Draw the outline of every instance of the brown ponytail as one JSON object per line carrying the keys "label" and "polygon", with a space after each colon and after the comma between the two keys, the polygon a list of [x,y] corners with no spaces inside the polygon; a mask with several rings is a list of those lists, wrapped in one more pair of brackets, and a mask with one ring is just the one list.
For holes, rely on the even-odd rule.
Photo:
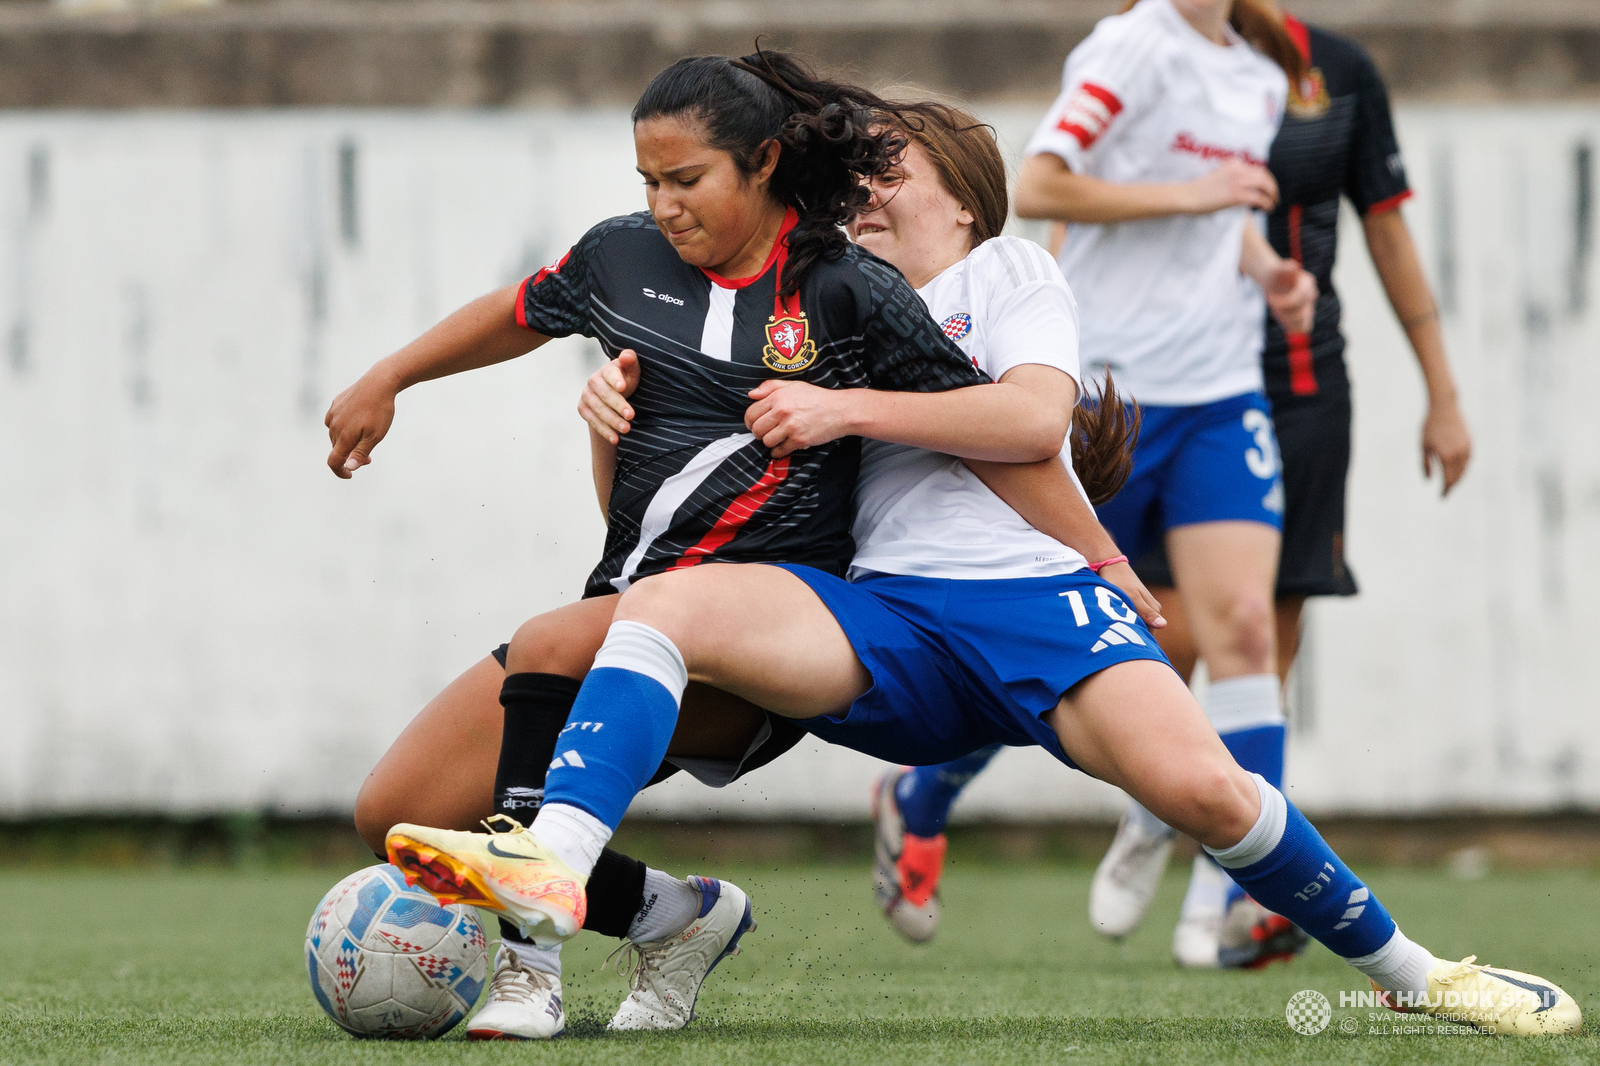
{"label": "brown ponytail", "polygon": [[[1299,86],[1307,73],[1305,58],[1285,27],[1281,14],[1262,0],[1233,0],[1228,22],[1235,32],[1257,50],[1280,66],[1287,76],[1291,87]],[[1138,0],[1125,0],[1120,11],[1125,12],[1134,7]]]}
{"label": "brown ponytail", "polygon": [[1136,403],[1124,403],[1108,370],[1102,382],[1098,400],[1080,405],[1073,413],[1070,437],[1072,466],[1092,504],[1098,506],[1111,499],[1125,484],[1132,471],[1132,451],[1137,441],[1143,414]]}

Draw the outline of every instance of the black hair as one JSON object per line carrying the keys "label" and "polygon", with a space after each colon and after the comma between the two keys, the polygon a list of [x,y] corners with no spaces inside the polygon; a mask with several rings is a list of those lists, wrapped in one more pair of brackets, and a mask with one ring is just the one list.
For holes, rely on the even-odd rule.
{"label": "black hair", "polygon": [[770,187],[775,199],[797,210],[798,220],[788,239],[789,253],[779,285],[779,295],[792,295],[817,261],[838,259],[849,246],[842,227],[864,208],[871,194],[863,181],[889,170],[907,143],[903,132],[881,122],[882,113],[894,107],[863,87],[822,78],[789,54],[759,50],[738,60],[721,55],[681,59],[655,77],[632,110],[633,123],[657,117],[686,116],[703,125],[709,145],[729,153],[742,175],[758,171],[767,144],[776,139],[781,149]]}

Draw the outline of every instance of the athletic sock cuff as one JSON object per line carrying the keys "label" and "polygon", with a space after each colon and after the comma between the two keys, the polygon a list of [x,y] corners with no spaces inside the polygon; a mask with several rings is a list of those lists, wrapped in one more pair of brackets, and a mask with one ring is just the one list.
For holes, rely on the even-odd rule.
{"label": "athletic sock cuff", "polygon": [[1282,841],[1287,823],[1287,802],[1282,793],[1258,774],[1251,774],[1260,796],[1261,808],[1256,822],[1241,841],[1226,849],[1205,848],[1224,869],[1241,869],[1252,866],[1266,859]]}
{"label": "athletic sock cuff", "polygon": [[1205,708],[1207,716],[1220,735],[1250,729],[1285,724],[1279,679],[1273,673],[1233,677],[1210,683],[1206,691]]}
{"label": "athletic sock cuff", "polygon": [[[503,682],[499,699],[502,706],[511,709],[512,705],[527,700],[558,702],[562,703],[561,711],[563,718],[581,688],[581,680],[555,674],[529,672],[508,674]],[[545,708],[522,708],[518,710],[542,710]]]}
{"label": "athletic sock cuff", "polygon": [[682,655],[673,642],[663,633],[645,624],[626,620],[612,623],[604,643],[594,659],[593,669],[611,668],[630,671],[651,678],[663,686],[676,702],[680,702],[688,680],[687,669]]}

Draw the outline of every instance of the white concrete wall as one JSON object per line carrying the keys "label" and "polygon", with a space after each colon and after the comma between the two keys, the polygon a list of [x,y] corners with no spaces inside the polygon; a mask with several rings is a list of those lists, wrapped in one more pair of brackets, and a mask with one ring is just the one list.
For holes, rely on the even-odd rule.
{"label": "white concrete wall", "polygon": [[[8,115],[0,119],[0,816],[81,810],[347,810],[365,770],[425,700],[532,614],[575,597],[602,541],[573,400],[599,353],[589,341],[560,341],[526,359],[406,393],[392,436],[353,483],[329,475],[321,417],[332,397],[371,363],[465,300],[550,262],[592,221],[642,205],[623,112]],[[1348,552],[1365,591],[1356,600],[1315,604],[1290,766],[1295,796],[1311,810],[1600,806],[1595,633],[1600,459],[1586,396],[1597,380],[1593,272],[1574,289],[1575,146],[1600,134],[1600,113],[1546,109],[1403,109],[1400,128],[1420,197],[1407,211],[1432,272],[1448,276],[1446,325],[1478,443],[1476,465],[1459,492],[1441,504],[1418,474],[1419,380],[1352,229],[1341,269],[1359,412]],[[651,792],[640,808],[682,815],[861,816],[873,761],[840,749],[809,748],[721,793],[676,781]],[[1038,817],[1111,813],[1116,794],[1029,751],[1013,751],[968,794],[967,815]],[[1012,145],[1027,135],[1034,111],[1010,107],[989,115]]]}

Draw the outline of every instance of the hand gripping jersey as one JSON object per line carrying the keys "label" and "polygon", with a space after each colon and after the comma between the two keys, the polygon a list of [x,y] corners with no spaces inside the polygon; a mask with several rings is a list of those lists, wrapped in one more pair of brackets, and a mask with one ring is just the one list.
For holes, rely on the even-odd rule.
{"label": "hand gripping jersey", "polygon": [[[852,578],[869,573],[957,579],[995,579],[1060,575],[1079,569],[1085,562],[1080,554],[1031,526],[959,460],[937,452],[866,440],[857,487],[856,552],[850,571]],[[1038,244],[1011,236],[988,240],[918,291],[932,316],[981,371],[996,380],[1016,366],[1035,363],[1057,368],[1078,381],[1077,306],[1056,264]],[[1060,455],[1071,473],[1069,446]]]}
{"label": "hand gripping jersey", "polygon": [[1267,318],[1263,365],[1267,390],[1274,400],[1323,392],[1341,396],[1348,391],[1339,299],[1333,285],[1340,197],[1347,196],[1361,216],[1393,210],[1411,194],[1396,141],[1387,94],[1372,60],[1357,44],[1285,16],[1285,23],[1306,59],[1309,72],[1303,84],[1291,92],[1284,123],[1272,147],[1269,163],[1280,188],[1280,203],[1268,220],[1268,237],[1279,254],[1296,259],[1316,277],[1320,291],[1312,333],[1286,337],[1275,319]]}
{"label": "hand gripping jersey", "polygon": [[[1231,157],[1263,164],[1283,113],[1288,84],[1282,70],[1228,30],[1230,44],[1221,47],[1201,35],[1165,0],[1142,0],[1129,12],[1104,19],[1066,60],[1062,92],[1027,146],[1027,154],[1057,154],[1074,172],[1115,183],[1181,183],[1196,179]],[[1091,374],[1109,366],[1121,390],[1148,405],[1195,405],[1259,389],[1264,300],[1257,286],[1238,272],[1241,244],[1249,213],[1241,207],[1198,216],[1175,216],[1101,225],[1070,225],[1059,263],[1082,309],[1081,358]]]}
{"label": "hand gripping jersey", "polygon": [[846,438],[775,460],[743,424],[749,391],[774,376],[831,388],[871,387],[899,391],[939,391],[988,381],[929,318],[912,288],[897,271],[852,245],[839,260],[815,265],[796,295],[781,301],[775,295],[795,217],[791,211],[767,264],[754,277],[729,281],[680,259],[646,211],[605,221],[589,231],[560,261],[524,281],[517,305],[520,324],[553,338],[577,333],[597,339],[610,357],[634,348],[642,365],[632,428],[620,441],[604,557],[587,582],[586,597],[621,591],[639,577],[706,561],[802,563],[840,574],[852,554],[851,498],[859,463],[859,438]]}

